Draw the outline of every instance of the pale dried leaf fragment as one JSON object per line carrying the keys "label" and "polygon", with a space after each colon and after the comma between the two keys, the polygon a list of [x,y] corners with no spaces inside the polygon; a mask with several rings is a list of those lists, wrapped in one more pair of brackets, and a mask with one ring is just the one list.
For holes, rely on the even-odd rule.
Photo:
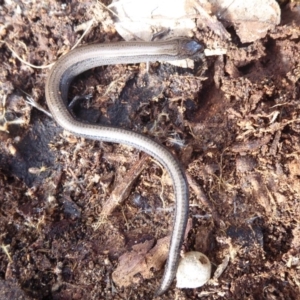
{"label": "pale dried leaf fragment", "polygon": [[272,212],[276,210],[275,204],[272,198],[272,195],[268,189],[268,188],[264,182],[263,178],[260,174],[256,173],[252,173],[247,175],[247,176],[243,178],[242,187],[243,191],[248,194],[254,199],[256,199],[259,205],[264,208],[266,212],[269,216]]}
{"label": "pale dried leaf fragment", "polygon": [[150,41],[157,36],[161,36],[165,39],[180,37],[189,37],[193,36],[193,32],[197,27],[195,20],[199,21],[203,27],[208,27],[216,34],[220,36],[224,39],[229,39],[230,35],[222,24],[215,16],[211,14],[210,3],[206,0],[155,0],[151,1],[145,0],[134,0],[128,1],[116,0],[108,7],[115,11],[118,18],[115,24],[116,29],[121,36],[126,40],[138,39],[146,41]]}
{"label": "pale dried leaf fragment", "polygon": [[218,266],[215,272],[213,277],[214,279],[218,279],[223,273],[227,267],[229,263],[230,259],[230,255],[226,255],[223,260],[221,264],[219,265]]}
{"label": "pale dried leaf fragment", "polygon": [[[135,40],[149,41],[158,40],[168,40],[176,38],[187,37],[192,38],[197,27],[196,19],[202,26],[210,28],[215,34],[220,36],[224,39],[229,39],[230,35],[225,28],[222,23],[218,21],[216,17],[210,15],[210,5],[207,0],[155,0],[151,1],[145,0],[132,0],[128,1],[116,0],[107,8],[113,10],[113,14],[117,16],[115,24],[115,29],[126,41]],[[193,60],[187,59],[168,62],[183,68],[193,68]],[[221,55],[226,53],[226,49],[217,49],[205,52],[211,55]]]}
{"label": "pale dried leaf fragment", "polygon": [[266,135],[264,137],[250,141],[246,141],[241,143],[236,144],[231,147],[231,151],[236,152],[257,151],[255,150],[257,150],[264,145],[267,145],[270,141],[272,137],[271,135]]}
{"label": "pale dried leaf fragment", "polygon": [[168,256],[168,252],[170,239],[170,235],[166,237],[158,240],[156,245],[153,248],[154,240],[147,241],[143,243],[136,245],[132,247],[132,251],[124,253],[119,259],[119,264],[115,271],[113,272],[112,277],[114,283],[121,287],[121,286],[125,287],[129,286],[134,283],[138,283],[141,279],[140,275],[144,279],[148,279],[153,277],[152,269],[159,270],[161,269]]}
{"label": "pale dried leaf fragment", "polygon": [[121,1],[115,1],[108,7],[113,9],[119,17],[115,25],[116,29],[121,36],[126,40],[138,39],[146,41],[151,41],[154,35],[160,32],[167,32],[164,36],[168,38],[177,37],[190,36],[192,35],[192,31],[196,26],[194,20],[188,17],[187,14],[188,7],[187,6],[186,0],[155,0],[151,1],[145,0],[137,0],[125,1],[119,0]]}

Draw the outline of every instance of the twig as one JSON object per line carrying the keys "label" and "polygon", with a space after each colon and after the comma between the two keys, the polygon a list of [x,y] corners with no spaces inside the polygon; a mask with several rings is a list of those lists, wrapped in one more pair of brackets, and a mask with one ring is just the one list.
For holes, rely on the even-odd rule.
{"label": "twig", "polygon": [[[20,61],[26,65],[36,69],[44,69],[52,67],[55,63],[56,62],[53,62],[47,65],[43,66],[37,66],[30,63],[21,58],[13,49],[7,42],[1,41],[0,41],[1,43],[5,43],[8,48]],[[75,49],[82,40],[83,38],[90,29],[93,24],[94,20],[93,19],[89,21],[89,25],[88,26],[82,35],[79,39],[71,49],[71,50]]]}
{"label": "twig", "polygon": [[135,163],[127,172],[125,176],[119,179],[115,184],[116,185],[110,196],[108,200],[103,204],[101,214],[96,222],[93,226],[94,230],[97,230],[101,224],[103,224],[107,219],[107,218],[117,206],[122,204],[122,203],[128,196],[131,190],[134,183],[141,173],[147,164],[148,158],[144,153],[139,160]]}
{"label": "twig", "polygon": [[210,209],[211,209],[213,218],[215,222],[219,225],[220,225],[220,218],[217,212],[214,208],[213,206],[206,196],[203,190],[202,189],[192,177],[187,173],[186,172],[187,179],[190,186],[193,190],[195,193],[197,197],[202,203],[202,204]]}
{"label": "twig", "polygon": [[1,245],[0,247],[7,256],[10,263],[14,262],[13,261],[9,252],[8,253],[8,248],[11,246],[2,244]]}
{"label": "twig", "polygon": [[48,65],[44,66],[37,66],[30,63],[24,60],[11,48],[7,42],[5,42],[5,43],[8,48],[20,61],[26,65],[27,65],[33,68],[39,69],[43,69],[48,68],[54,65],[54,62]]}
{"label": "twig", "polygon": [[82,40],[84,36],[85,36],[92,26],[94,22],[94,19],[90,19],[92,20],[88,21],[88,25],[87,27],[80,38],[79,39],[71,49],[71,50],[75,49]]}
{"label": "twig", "polygon": [[107,10],[112,14],[119,19],[120,19],[118,15],[119,14],[117,14],[112,10],[108,7],[104,5],[104,4],[99,1],[97,1],[98,4]]}
{"label": "twig", "polygon": [[52,118],[53,118],[51,113],[46,110],[39,104],[29,95],[25,92],[23,91],[21,91],[27,95],[26,98],[25,102],[39,110],[46,114],[48,116]]}

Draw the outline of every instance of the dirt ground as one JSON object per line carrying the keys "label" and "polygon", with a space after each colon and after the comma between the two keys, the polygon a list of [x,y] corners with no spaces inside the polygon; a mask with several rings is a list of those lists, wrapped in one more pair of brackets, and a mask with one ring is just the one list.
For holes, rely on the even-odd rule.
{"label": "dirt ground", "polygon": [[[77,95],[93,95],[92,99],[80,101],[74,110],[78,117],[91,122],[125,127],[152,137],[169,148],[185,166],[190,186],[190,200],[189,223],[184,251],[199,250],[209,257],[213,265],[212,276],[219,265],[223,266],[223,271],[201,288],[180,290],[173,285],[160,299],[300,299],[300,181],[300,4],[294,3],[282,7],[282,23],[264,38],[250,44],[241,44],[233,29],[229,28],[232,41],[219,41],[227,50],[227,55],[197,60],[194,70],[185,69],[161,63],[152,63],[147,73],[145,64],[101,67],[89,71],[77,78],[70,90],[70,99]],[[11,48],[25,61],[40,66],[52,63],[76,43],[84,30],[74,31],[75,27],[97,17],[99,22],[84,38],[82,44],[87,43],[122,40],[113,29],[109,13],[95,8],[94,1],[2,1],[0,3],[0,87],[1,99],[0,118],[0,299],[151,299],[162,277],[164,266],[156,262],[144,263],[146,253],[168,240],[172,227],[174,200],[171,182],[161,166],[144,154],[125,146],[81,139],[65,132],[48,115],[27,103],[26,93],[43,108],[47,109],[44,92],[48,68],[36,69],[25,64],[12,54]],[[195,38],[210,46],[218,37],[204,27],[195,32]],[[102,208],[115,197],[123,201],[106,220],[100,219]]]}

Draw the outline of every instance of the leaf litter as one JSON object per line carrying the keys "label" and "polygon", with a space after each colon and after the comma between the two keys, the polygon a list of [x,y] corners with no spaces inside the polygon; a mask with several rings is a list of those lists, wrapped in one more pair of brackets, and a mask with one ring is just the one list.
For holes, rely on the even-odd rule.
{"label": "leaf litter", "polygon": [[[260,297],[290,299],[299,299],[299,220],[300,210],[299,157],[300,153],[299,56],[299,4],[295,2],[279,7],[275,1],[264,1],[270,12],[256,18],[260,6],[246,7],[250,14],[245,17],[240,1],[222,1],[217,8],[207,1],[191,1],[188,7],[192,12],[193,28],[186,32],[204,42],[208,50],[226,49],[226,55],[217,57],[211,56],[195,64],[195,72],[164,64],[151,64],[149,73],[143,71],[144,66],[111,66],[90,71],[76,79],[70,90],[70,96],[92,94],[92,99],[80,102],[78,112],[81,118],[110,125],[118,125],[144,133],[165,144],[185,165],[191,186],[190,209],[191,229],[185,240],[183,251],[203,251],[215,266],[222,266],[215,279],[198,289],[181,291],[175,288],[175,283],[161,299],[196,299],[203,296],[209,299],[239,298],[256,299]],[[0,55],[2,63],[0,69],[1,125],[4,129],[0,135],[0,240],[1,296],[11,300],[14,294],[23,299],[151,299],[161,277],[168,249],[158,245],[170,235],[174,203],[172,189],[160,166],[147,161],[138,176],[129,176],[132,167],[141,160],[137,151],[124,146],[79,139],[63,131],[44,113],[28,105],[26,91],[39,106],[45,109],[44,88],[47,70],[37,70],[21,61],[12,53],[11,48],[23,60],[33,65],[48,66],[77,43],[85,30],[84,43],[120,40],[113,20],[115,16],[94,1],[64,3],[48,1],[27,3],[6,1],[0,8]],[[93,228],[109,198],[118,187],[118,175],[128,174],[126,194],[118,193],[125,202],[109,210],[108,220],[97,229]],[[152,29],[150,36],[165,36],[162,26]],[[128,256],[134,258],[136,263],[129,264]],[[183,11],[181,18],[192,13]],[[282,23],[277,25],[281,14]],[[236,13],[242,11],[243,18]]]}

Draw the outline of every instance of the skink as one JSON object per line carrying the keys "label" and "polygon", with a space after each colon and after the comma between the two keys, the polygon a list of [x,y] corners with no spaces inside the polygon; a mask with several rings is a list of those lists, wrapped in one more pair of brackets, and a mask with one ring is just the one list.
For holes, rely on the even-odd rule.
{"label": "skink", "polygon": [[203,46],[195,41],[187,39],[177,39],[175,40],[156,42],[122,42],[102,44],[94,44],[80,47],[72,51],[60,58],[52,68],[47,79],[45,91],[46,100],[49,108],[54,118],[58,124],[66,130],[74,134],[85,138],[129,145],[147,153],[160,162],[167,170],[172,178],[176,205],[175,216],[168,257],[162,281],[156,293],[156,296],[163,294],[170,286],[176,274],[188,216],[189,197],[187,181],[183,169],[178,161],[164,146],[141,134],[132,131],[114,127],[110,127],[86,123],[75,118],[68,108],[67,98],[70,85],[75,76],[89,69],[104,65],[126,64],[144,62],[178,60],[178,59],[197,56],[202,50]]}

